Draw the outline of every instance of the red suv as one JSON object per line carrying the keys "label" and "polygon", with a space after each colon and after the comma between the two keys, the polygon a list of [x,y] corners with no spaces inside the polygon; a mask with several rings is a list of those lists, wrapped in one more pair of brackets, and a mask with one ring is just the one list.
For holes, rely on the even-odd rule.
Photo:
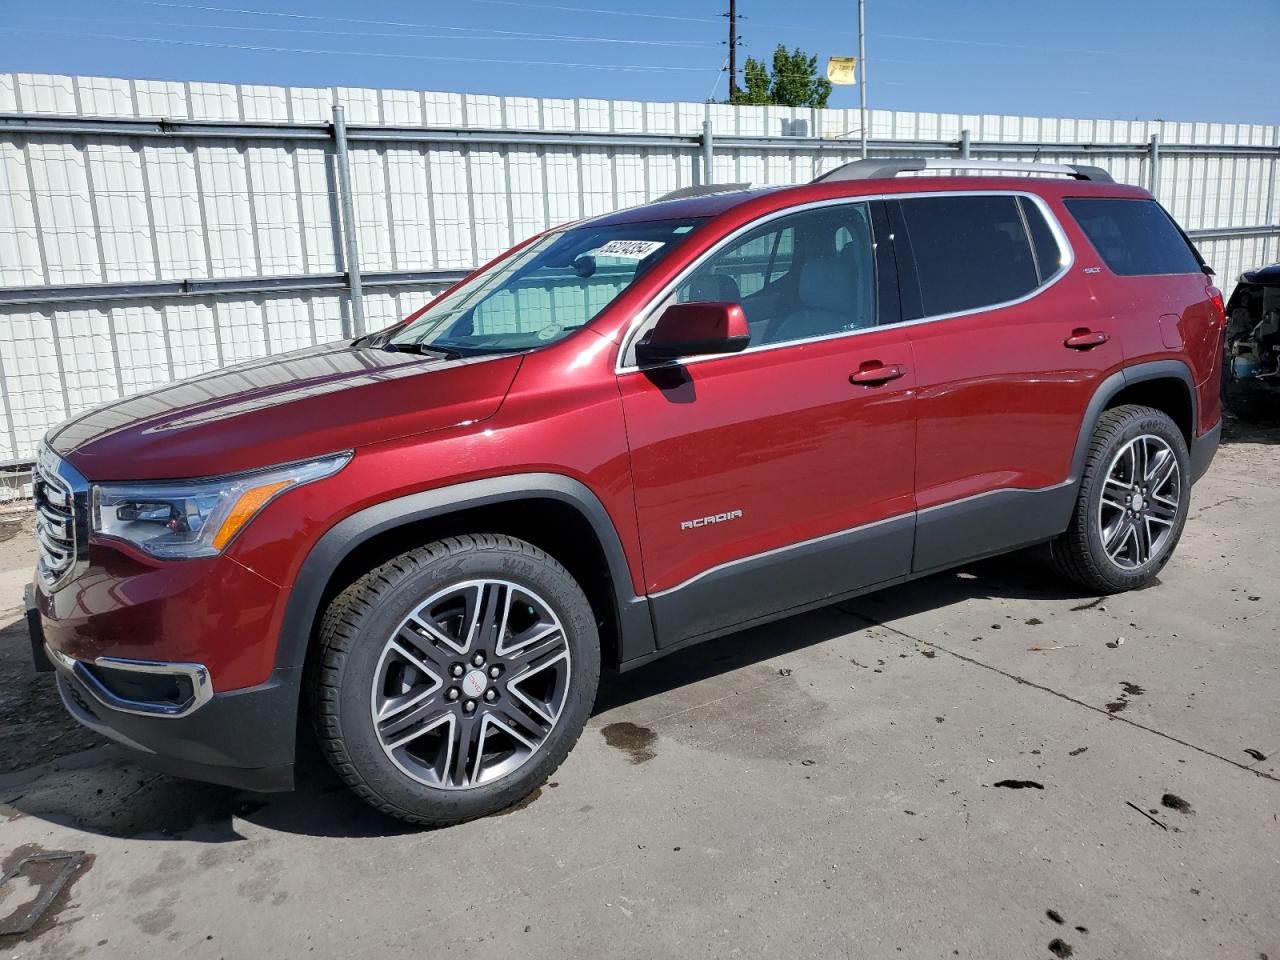
{"label": "red suv", "polygon": [[1063,571],[1091,591],[1120,592],[1150,581],[1168,560],[1186,521],[1191,490],[1218,447],[1222,302],[1197,251],[1152,196],[1089,167],[993,164],[1022,177],[944,174],[993,163],[871,160],[852,163],[801,187],[681,191],[684,195],[547,231],[504,254],[396,326],[368,336],[227,368],[102,406],[49,431],[36,467],[40,565],[28,596],[34,649],[74,717],[169,772],[266,791],[290,788],[299,726],[309,727],[341,777],[379,810],[420,824],[450,823],[500,810],[527,795],[561,763],[588,719],[602,666],[627,670],[685,645],[1027,545],[1047,543]]}

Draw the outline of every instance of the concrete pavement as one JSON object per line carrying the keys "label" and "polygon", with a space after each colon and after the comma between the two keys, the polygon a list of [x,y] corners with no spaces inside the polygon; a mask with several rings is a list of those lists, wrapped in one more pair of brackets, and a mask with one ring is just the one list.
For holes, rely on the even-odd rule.
{"label": "concrete pavement", "polygon": [[[0,741],[18,769],[0,773],[0,853],[83,848],[92,858],[32,936],[0,938],[0,957],[260,957],[1061,957],[1280,958],[1280,648],[1276,630],[1280,608],[1280,430],[1235,429],[1195,497],[1180,551],[1154,587],[1101,601],[1064,586],[1026,556],[1002,558],[703,645],[606,684],[584,738],[550,782],[522,808],[460,827],[425,833],[379,817],[319,769],[292,795],[258,796],[172,779],[132,767],[40,710],[53,693],[18,670],[26,641],[16,626],[0,635],[1,706],[26,698],[0,718]],[[0,916],[24,896],[0,887]]]}

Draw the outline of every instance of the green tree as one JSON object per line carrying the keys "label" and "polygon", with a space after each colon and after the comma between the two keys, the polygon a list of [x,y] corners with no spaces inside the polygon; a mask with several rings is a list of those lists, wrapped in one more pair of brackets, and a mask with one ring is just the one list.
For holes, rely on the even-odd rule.
{"label": "green tree", "polygon": [[732,100],[734,104],[757,105],[804,106],[820,108],[826,107],[833,85],[817,72],[817,55],[809,56],[798,48],[790,52],[780,43],[774,51],[772,74],[763,61],[748,56],[744,69],[744,83]]}

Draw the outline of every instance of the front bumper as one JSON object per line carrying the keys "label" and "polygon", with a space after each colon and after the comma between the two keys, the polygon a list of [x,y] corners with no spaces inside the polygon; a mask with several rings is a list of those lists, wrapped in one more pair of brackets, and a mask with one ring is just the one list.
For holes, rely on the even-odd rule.
{"label": "front bumper", "polygon": [[75,672],[55,661],[58,690],[66,708],[76,720],[118,744],[137,762],[165,773],[254,791],[269,792],[293,790],[293,761],[296,733],[296,678],[285,675],[259,687],[213,695],[203,707],[182,717],[149,716],[117,711],[103,705]]}
{"label": "front bumper", "polygon": [[[106,670],[120,670],[121,662],[99,661],[91,665],[52,648],[44,640],[42,618],[36,612],[33,591],[28,587],[28,621],[37,669],[50,662],[55,670],[58,690],[67,711],[80,723],[120,745],[136,762],[178,776],[267,793],[292,789],[300,674],[297,669],[277,668],[265,684],[219,693],[214,693],[200,664],[146,662],[142,675],[192,677],[190,696],[181,695],[171,702],[125,697],[103,680]],[[140,664],[124,661],[134,670]]]}

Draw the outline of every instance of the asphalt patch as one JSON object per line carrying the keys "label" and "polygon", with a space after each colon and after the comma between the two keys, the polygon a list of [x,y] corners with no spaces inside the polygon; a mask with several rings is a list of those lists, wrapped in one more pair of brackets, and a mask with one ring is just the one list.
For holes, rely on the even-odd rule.
{"label": "asphalt patch", "polygon": [[628,754],[631,764],[639,764],[652,759],[657,755],[653,748],[658,736],[652,729],[626,721],[621,721],[602,727],[601,732],[607,744]]}

